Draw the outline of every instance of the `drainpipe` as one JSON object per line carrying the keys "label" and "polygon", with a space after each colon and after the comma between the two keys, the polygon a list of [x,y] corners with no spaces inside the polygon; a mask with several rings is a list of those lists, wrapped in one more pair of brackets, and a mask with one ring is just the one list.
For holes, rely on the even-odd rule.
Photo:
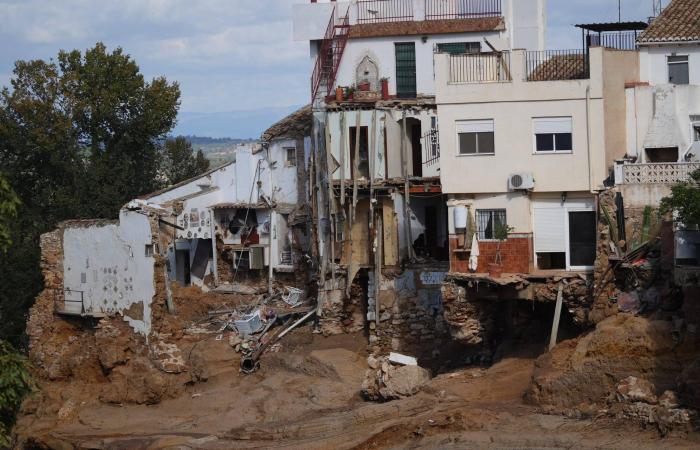
{"label": "drainpipe", "polygon": [[592,175],[591,150],[591,138],[590,115],[590,103],[591,99],[590,92],[590,83],[586,89],[586,127],[587,149],[588,178],[589,188],[589,192],[596,194],[593,190]]}
{"label": "drainpipe", "polygon": [[[269,248],[269,262],[268,285],[268,292],[271,296],[273,293],[273,283],[274,279],[273,262],[273,243],[276,239],[277,232],[276,221],[276,215],[274,210],[271,206],[270,211],[270,240],[268,248]],[[274,189],[272,175],[271,149],[268,144],[267,151],[268,175],[270,190],[270,200],[274,205]]]}

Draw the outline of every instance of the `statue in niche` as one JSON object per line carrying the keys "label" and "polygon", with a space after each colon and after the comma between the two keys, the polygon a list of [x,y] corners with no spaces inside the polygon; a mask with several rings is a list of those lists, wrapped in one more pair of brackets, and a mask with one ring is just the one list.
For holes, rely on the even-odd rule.
{"label": "statue in niche", "polygon": [[371,91],[379,91],[379,74],[377,65],[373,62],[369,56],[365,56],[357,67],[356,72],[356,85],[365,82],[369,82]]}

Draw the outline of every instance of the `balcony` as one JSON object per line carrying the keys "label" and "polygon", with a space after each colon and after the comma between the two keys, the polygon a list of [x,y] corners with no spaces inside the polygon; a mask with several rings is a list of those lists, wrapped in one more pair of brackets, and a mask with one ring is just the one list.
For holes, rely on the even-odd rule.
{"label": "balcony", "polygon": [[356,6],[356,24],[365,24],[410,21],[458,19],[494,17],[500,17],[502,13],[501,0],[358,0]]}
{"label": "balcony", "polygon": [[681,182],[690,180],[690,174],[696,170],[700,170],[700,163],[650,163],[634,164],[624,163],[615,166],[615,176],[616,184],[675,184]]}
{"label": "balcony", "polygon": [[496,82],[506,82],[511,81],[510,60],[510,52],[505,51],[496,53],[455,54],[451,54],[449,60],[449,78],[451,84]]}

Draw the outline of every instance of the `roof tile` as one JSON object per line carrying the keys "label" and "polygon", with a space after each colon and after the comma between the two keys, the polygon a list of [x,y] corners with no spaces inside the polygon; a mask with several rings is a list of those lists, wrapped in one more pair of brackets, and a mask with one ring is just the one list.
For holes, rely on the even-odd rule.
{"label": "roof tile", "polygon": [[664,10],[659,17],[654,20],[646,31],[640,35],[638,42],[642,45],[646,43],[679,42],[700,41],[700,0],[673,0]]}

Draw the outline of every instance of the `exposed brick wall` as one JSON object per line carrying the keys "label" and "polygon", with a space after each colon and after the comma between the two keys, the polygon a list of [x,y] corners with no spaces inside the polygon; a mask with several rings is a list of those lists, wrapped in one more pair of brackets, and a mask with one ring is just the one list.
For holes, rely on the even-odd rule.
{"label": "exposed brick wall", "polygon": [[[506,241],[501,243],[501,253],[503,269],[503,273],[529,273],[531,269],[532,253],[532,237],[519,235],[516,237],[511,237]],[[458,247],[458,239],[455,237],[450,237],[450,269],[452,272],[469,273],[468,263],[469,259],[469,253],[455,251]],[[479,244],[480,255],[478,261],[477,273],[488,273],[488,265],[494,261],[498,244],[496,241],[480,241]]]}

